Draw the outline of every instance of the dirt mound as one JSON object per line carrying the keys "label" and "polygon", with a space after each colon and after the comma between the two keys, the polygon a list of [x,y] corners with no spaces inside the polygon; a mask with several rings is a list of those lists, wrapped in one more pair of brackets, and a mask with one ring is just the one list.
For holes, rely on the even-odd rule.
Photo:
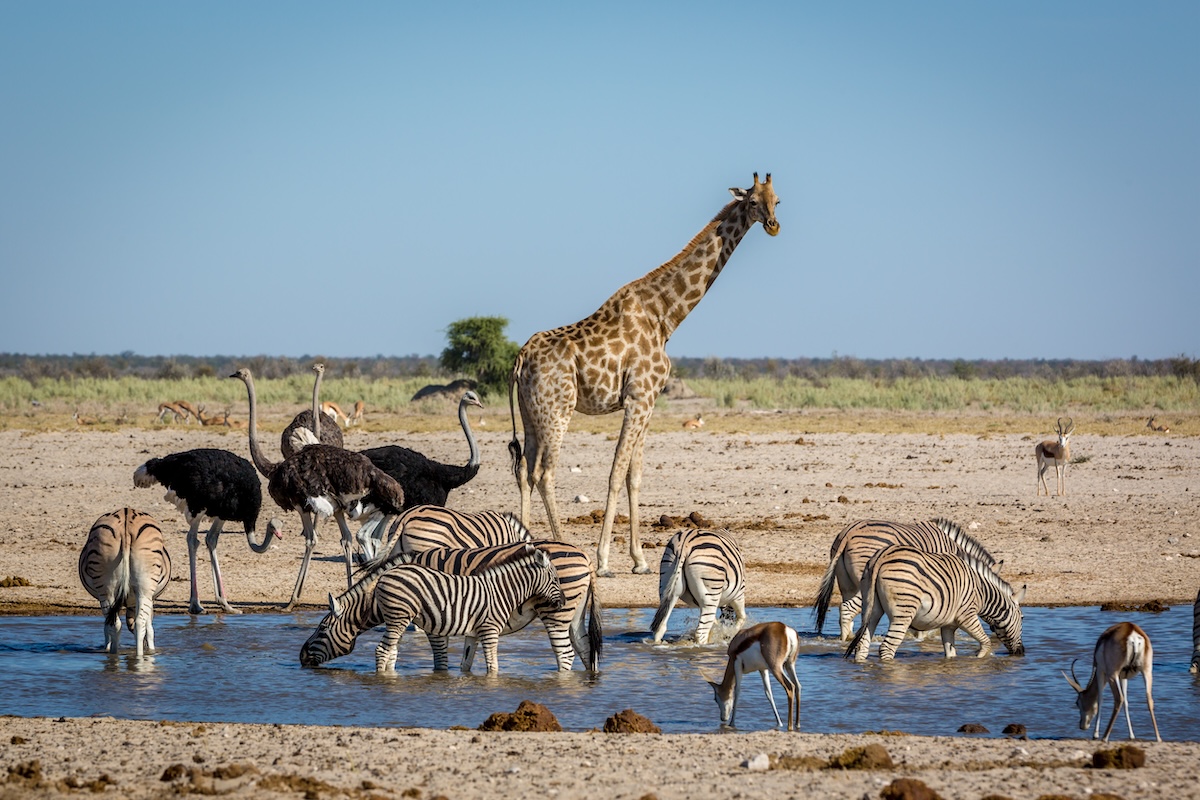
{"label": "dirt mound", "polygon": [[894,780],[880,791],[880,800],[942,800],[940,795],[920,780],[909,778],[900,778]]}
{"label": "dirt mound", "polygon": [[545,706],[525,699],[513,713],[496,712],[491,715],[477,729],[483,731],[557,732],[563,730],[557,719]]}
{"label": "dirt mound", "polygon": [[626,709],[606,719],[603,728],[605,733],[648,733],[661,734],[661,729],[647,718],[630,709]]}
{"label": "dirt mound", "polygon": [[1160,600],[1152,600],[1145,603],[1131,603],[1117,602],[1113,601],[1102,603],[1100,607],[1102,611],[1139,612],[1160,613],[1169,611],[1169,606]]}
{"label": "dirt mound", "polygon": [[892,769],[895,765],[887,750],[881,745],[874,743],[861,747],[849,748],[840,755],[832,757],[829,762],[829,768],[834,769],[876,770],[883,769]]}
{"label": "dirt mound", "polygon": [[1092,766],[1097,769],[1134,769],[1144,767],[1146,761],[1145,752],[1142,748],[1132,745],[1123,745],[1111,750],[1099,750],[1093,753]]}

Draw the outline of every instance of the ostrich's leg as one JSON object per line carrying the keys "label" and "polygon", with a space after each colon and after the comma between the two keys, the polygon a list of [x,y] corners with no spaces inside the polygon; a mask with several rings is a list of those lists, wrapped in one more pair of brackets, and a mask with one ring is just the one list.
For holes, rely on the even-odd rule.
{"label": "ostrich's leg", "polygon": [[343,511],[337,510],[334,515],[341,532],[341,541],[345,564],[347,584],[348,588],[352,585],[352,575],[354,559],[353,547],[354,541],[354,535],[350,530]]}
{"label": "ostrich's leg", "polygon": [[242,613],[230,605],[224,590],[223,581],[220,571],[219,562],[216,550],[223,527],[224,521],[220,519],[215,519],[206,536],[206,545],[210,555],[214,588],[217,600],[226,613],[237,614]]}
{"label": "ostrich's leg", "polygon": [[197,572],[197,553],[199,541],[198,530],[201,523],[202,517],[198,516],[190,520],[187,541],[189,556],[190,590],[189,613],[196,615],[206,613],[198,599]]}
{"label": "ostrich's leg", "polygon": [[300,511],[305,542],[305,550],[295,586],[290,600],[283,611],[291,611],[297,603],[301,594],[311,556],[317,541],[313,515],[307,511]]}

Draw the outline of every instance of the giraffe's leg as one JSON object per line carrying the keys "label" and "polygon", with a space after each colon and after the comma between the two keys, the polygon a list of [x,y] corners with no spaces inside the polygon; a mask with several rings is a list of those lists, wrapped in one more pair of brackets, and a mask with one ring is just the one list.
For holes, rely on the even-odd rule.
{"label": "giraffe's leg", "polygon": [[199,542],[198,530],[203,517],[197,516],[190,521],[187,541],[189,556],[190,590],[189,613],[198,615],[205,613],[203,608],[198,599],[197,574],[197,554]]}
{"label": "giraffe's leg", "polygon": [[[626,397],[624,418],[610,474],[607,498],[598,551],[597,576],[612,577],[612,570],[608,566],[608,555],[617,508],[617,502],[622,484],[627,482],[636,443],[643,435],[653,408],[652,400],[648,402]],[[634,573],[645,573],[650,571],[643,558],[639,565],[635,559],[641,552],[640,541],[630,541],[630,552],[635,555]],[[631,504],[631,521],[634,518]]]}
{"label": "giraffe's leg", "polygon": [[561,541],[561,532],[557,510],[555,476],[562,441],[566,432],[570,413],[566,413],[560,422],[556,420],[554,425],[541,431],[538,437],[539,441],[530,471],[532,481],[537,487],[547,514],[552,539]]}
{"label": "giraffe's leg", "polygon": [[[295,586],[291,598],[283,611],[291,611],[297,603],[301,594],[311,556],[317,541],[317,537],[315,529],[315,521],[311,512],[307,511],[300,511],[305,542],[305,550]],[[394,665],[394,654],[391,661]]]}
{"label": "giraffe's leg", "polygon": [[639,499],[645,439],[645,430],[644,426],[633,447],[633,451],[626,481],[629,509],[630,530],[629,547],[631,557],[634,563],[633,574],[647,574],[651,572],[642,551],[639,533]]}
{"label": "giraffe's leg", "polygon": [[223,520],[215,518],[206,536],[206,544],[210,557],[215,594],[219,604],[226,613],[239,614],[238,610],[231,606],[225,593],[216,549],[219,542],[219,537],[223,528]]}

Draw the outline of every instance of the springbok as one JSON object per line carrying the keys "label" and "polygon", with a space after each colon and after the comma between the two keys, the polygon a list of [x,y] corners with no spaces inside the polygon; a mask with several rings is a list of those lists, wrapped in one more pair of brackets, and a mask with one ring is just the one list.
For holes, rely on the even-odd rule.
{"label": "springbok", "polygon": [[365,410],[365,405],[364,401],[360,400],[355,403],[353,411],[346,421],[347,427],[351,426],[362,421]]}
{"label": "springbok", "polygon": [[1058,418],[1056,430],[1057,434],[1057,440],[1046,440],[1038,444],[1035,448],[1038,468],[1037,472],[1038,480],[1038,496],[1045,488],[1046,496],[1050,494],[1044,475],[1052,463],[1056,471],[1057,481],[1057,495],[1065,496],[1065,468],[1070,458],[1069,443],[1069,437],[1075,427],[1072,418],[1067,418],[1067,423],[1064,428],[1063,418]]}
{"label": "springbok", "polygon": [[683,429],[688,430],[698,430],[704,426],[704,422],[701,414],[697,414],[696,417],[685,420],[682,424]]}
{"label": "springbok", "polygon": [[332,419],[336,424],[340,421],[344,422],[348,422],[348,417],[336,403],[332,401],[325,401],[321,403],[321,411]]}
{"label": "springbok", "polygon": [[730,641],[727,651],[729,656],[723,680],[719,683],[709,681],[720,712],[721,726],[734,728],[734,719],[741,680],[747,672],[760,672],[765,692],[774,713],[777,725],[783,725],[771,692],[769,675],[773,674],[784,688],[788,702],[787,731],[799,731],[801,685],[798,679],[795,664],[798,652],[798,634],[794,629],[781,622],[776,621],[757,624],[740,632]]}
{"label": "springbok", "polygon": [[185,423],[190,424],[193,417],[198,420],[200,419],[199,411],[203,409],[203,405],[199,409],[191,403],[185,400],[174,401],[174,405],[185,412],[184,419]]}
{"label": "springbok", "polygon": [[166,401],[159,404],[158,409],[159,411],[157,419],[159,422],[163,422],[168,414],[174,414],[173,420],[178,421],[187,419],[188,412],[175,402]]}
{"label": "springbok", "polygon": [[1146,427],[1155,431],[1169,433],[1170,429],[1169,426],[1156,424],[1155,421],[1156,417],[1149,417]]}
{"label": "springbok", "polygon": [[1110,686],[1115,705],[1102,740],[1107,742],[1118,714],[1124,705],[1130,739],[1136,738],[1133,731],[1127,699],[1127,684],[1129,677],[1141,673],[1145,681],[1147,702],[1157,741],[1161,741],[1154,712],[1152,693],[1152,646],[1148,635],[1135,623],[1121,622],[1105,630],[1098,639],[1094,650],[1092,674],[1086,687],[1082,687],[1074,676],[1074,660],[1071,666],[1071,675],[1062,674],[1077,693],[1076,704],[1080,711],[1080,730],[1086,730],[1094,717],[1097,723],[1092,739],[1099,738],[1099,716],[1102,689],[1105,682]]}

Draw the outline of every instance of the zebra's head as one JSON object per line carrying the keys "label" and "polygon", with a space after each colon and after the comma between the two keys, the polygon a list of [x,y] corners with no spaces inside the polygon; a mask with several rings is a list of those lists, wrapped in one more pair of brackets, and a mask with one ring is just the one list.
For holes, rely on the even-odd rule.
{"label": "zebra's head", "polygon": [[534,587],[534,594],[556,610],[561,609],[565,603],[565,596],[562,590],[557,570],[553,565],[547,553],[537,548],[532,544],[526,544],[527,551],[531,551],[532,560],[537,572],[537,580]]}
{"label": "zebra's head", "polygon": [[322,619],[315,630],[301,647],[299,656],[301,667],[316,667],[332,659],[349,654],[355,647],[358,633],[356,626],[347,626],[343,607],[331,593],[329,599],[330,611]]}
{"label": "zebra's head", "polygon": [[1010,588],[1012,604],[1007,610],[1004,616],[989,624],[1009,653],[1015,656],[1025,656],[1025,649],[1022,642],[1022,632],[1023,616],[1019,607],[1025,596],[1027,586],[1023,585],[1019,590],[1013,591]]}

